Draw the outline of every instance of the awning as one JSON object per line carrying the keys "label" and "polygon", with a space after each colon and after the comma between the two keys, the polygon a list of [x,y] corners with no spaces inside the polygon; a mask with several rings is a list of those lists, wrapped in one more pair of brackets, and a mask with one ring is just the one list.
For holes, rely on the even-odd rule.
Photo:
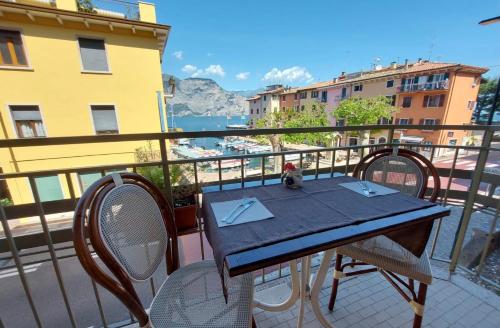
{"label": "awning", "polygon": [[400,141],[402,141],[414,143],[421,143],[424,139],[423,137],[413,136],[401,136],[400,139]]}

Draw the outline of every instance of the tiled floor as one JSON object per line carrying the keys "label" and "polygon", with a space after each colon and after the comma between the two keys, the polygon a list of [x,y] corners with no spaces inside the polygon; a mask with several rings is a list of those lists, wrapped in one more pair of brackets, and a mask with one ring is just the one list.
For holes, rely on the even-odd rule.
{"label": "tiled floor", "polygon": [[[331,278],[328,278],[321,293],[321,302],[326,318],[338,328],[351,327],[386,327],[390,328],[401,327],[412,327],[413,313],[409,306],[381,275],[377,272],[345,280],[341,283],[334,311],[330,313],[327,308],[330,294]],[[429,288],[423,326],[435,328],[454,327],[476,327],[481,328],[500,327],[500,297],[467,280],[455,274],[450,280],[446,271],[434,268],[435,279]],[[288,311],[277,313],[266,312],[258,309],[254,311],[258,327],[263,328],[274,327],[278,328],[295,327],[298,310],[298,305]],[[315,319],[312,309],[307,305],[305,314],[304,328],[322,327]],[[270,289],[261,287],[262,291],[257,292],[258,297],[264,300],[270,295]]]}

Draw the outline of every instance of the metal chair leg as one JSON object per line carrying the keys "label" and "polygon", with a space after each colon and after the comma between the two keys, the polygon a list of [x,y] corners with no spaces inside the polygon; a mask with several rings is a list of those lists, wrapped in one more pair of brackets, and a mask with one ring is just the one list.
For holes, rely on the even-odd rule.
{"label": "metal chair leg", "polygon": [[[339,279],[334,276],[331,295],[328,307],[329,311],[333,311],[334,306],[337,294]],[[343,255],[337,253],[336,257],[335,270],[336,271],[342,271],[342,267],[341,269]]]}
{"label": "metal chair leg", "polygon": [[[425,305],[425,302],[428,284],[419,283],[419,289],[417,298],[416,302],[423,306]],[[424,313],[421,313],[422,315],[415,314],[413,326],[413,328],[420,328],[422,324],[423,314]]]}

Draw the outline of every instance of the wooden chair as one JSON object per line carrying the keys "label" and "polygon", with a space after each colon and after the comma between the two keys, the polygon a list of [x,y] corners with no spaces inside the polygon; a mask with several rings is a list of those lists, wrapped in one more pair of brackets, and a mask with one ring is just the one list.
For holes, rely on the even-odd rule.
{"label": "wooden chair", "polygon": [[[133,173],[116,173],[101,179],[88,188],[79,201],[74,216],[74,244],[77,256],[86,272],[97,282],[117,297],[137,319],[141,327],[252,327],[253,278],[250,274],[226,280],[228,289],[228,299],[227,304],[224,298],[219,274],[213,261],[203,261],[179,268],[177,230],[168,203],[156,186],[140,175]],[[139,297],[134,288],[132,281],[141,282],[151,278],[165,257],[168,277],[162,284],[149,307],[149,311],[143,306]],[[112,275],[107,274],[93,257],[87,243],[87,236],[102,263],[108,268]]]}
{"label": "wooden chair", "polygon": [[[415,314],[413,328],[421,327],[427,289],[432,282],[432,273],[425,247],[431,232],[433,222],[428,222],[403,230],[393,232],[383,236],[379,236],[337,248],[336,260],[332,290],[328,310],[333,311],[339,285],[339,280],[343,278],[378,271],[382,274],[410,305]],[[423,156],[411,150],[392,148],[375,151],[364,157],[354,169],[353,176],[360,179],[374,182],[412,195],[419,198],[424,198],[429,191],[428,184],[429,178],[432,177],[433,183],[432,191],[428,197],[431,202],[436,201],[440,188],[440,180],[437,171],[430,161]],[[364,266],[369,265],[375,267],[349,272],[343,272],[346,267]],[[396,241],[405,239],[413,241],[409,248],[404,248]],[[345,264],[341,264],[344,256],[350,257],[352,261]],[[418,293],[415,288],[414,280],[419,282]],[[407,283],[397,275],[409,278]],[[406,293],[403,288],[409,290],[411,297]]]}

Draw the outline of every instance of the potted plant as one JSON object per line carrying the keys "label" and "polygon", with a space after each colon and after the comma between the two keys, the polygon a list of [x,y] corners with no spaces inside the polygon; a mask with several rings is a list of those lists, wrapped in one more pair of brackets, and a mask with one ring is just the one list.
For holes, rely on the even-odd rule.
{"label": "potted plant", "polygon": [[[174,211],[176,225],[179,233],[185,232],[194,229],[198,227],[197,214],[197,201],[196,194],[200,192],[190,180],[193,174],[191,167],[184,167],[180,165],[170,165],[170,181],[172,188]],[[137,173],[142,175],[151,181],[163,191],[166,190],[162,166],[146,166],[137,168]],[[149,162],[155,159],[156,156],[151,144],[147,147],[136,149],[136,160],[139,162]]]}

